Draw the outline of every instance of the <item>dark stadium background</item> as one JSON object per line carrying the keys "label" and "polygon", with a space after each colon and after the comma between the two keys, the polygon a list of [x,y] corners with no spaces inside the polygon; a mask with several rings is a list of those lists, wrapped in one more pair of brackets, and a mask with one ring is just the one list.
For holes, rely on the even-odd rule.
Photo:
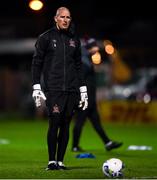
{"label": "dark stadium background", "polygon": [[[108,39],[111,41],[121,54],[123,62],[130,68],[133,73],[137,73],[139,71],[144,71],[144,74],[147,78],[147,73],[152,74],[156,72],[157,62],[156,51],[157,53],[157,22],[156,11],[154,3],[150,1],[143,2],[131,1],[105,1],[99,0],[95,1],[87,0],[44,0],[44,8],[38,12],[32,11],[28,6],[29,0],[13,0],[11,1],[2,1],[0,7],[0,74],[1,72],[0,81],[0,93],[0,106],[2,112],[19,110],[23,105],[23,100],[31,102],[24,102],[27,103],[32,103],[31,96],[31,77],[30,70],[34,45],[34,43],[38,35],[47,29],[51,27],[54,14],[57,8],[61,6],[66,6],[70,9],[79,34],[81,39],[85,35],[96,38],[98,41],[103,42],[103,40]],[[149,87],[156,88],[156,78],[154,82],[150,83]]]}
{"label": "dark stadium background", "polygon": [[88,0],[84,1],[80,0],[76,1],[70,0],[48,0],[44,1],[44,8],[39,12],[33,12],[28,6],[29,0],[14,0],[12,1],[2,1],[0,8],[0,39],[12,39],[36,37],[47,28],[51,27],[51,22],[53,17],[55,13],[56,8],[64,5],[69,7],[72,13],[73,17],[78,29],[80,36],[87,34],[95,37],[99,39],[104,39],[106,38],[111,40],[120,48],[125,47],[130,48],[142,48],[149,52],[142,57],[142,63],[139,57],[133,63],[131,55],[127,60],[129,64],[134,67],[143,66],[156,66],[156,52],[155,54],[157,35],[156,36],[157,24],[157,20],[155,6],[153,2],[149,1],[144,2],[128,1],[123,2],[121,1],[92,1]]}
{"label": "dark stadium background", "polygon": [[[156,156],[157,148],[156,138],[157,134],[156,128],[157,124],[157,39],[157,21],[155,0],[146,1],[94,0],[42,0],[44,4],[44,8],[38,12],[32,11],[28,6],[29,0],[8,0],[0,1],[0,179],[59,179],[57,178],[66,179],[89,179],[93,178],[98,179],[108,178],[102,172],[102,165],[105,160],[114,157],[121,159],[125,163],[124,174],[124,178],[137,179],[157,179],[157,160]],[[81,139],[80,146],[88,152],[93,154],[97,157],[93,159],[77,159],[76,154],[71,152],[72,136],[71,134],[65,160],[65,164],[72,169],[63,173],[59,171],[53,172],[46,172],[45,169],[47,162],[46,137],[48,125],[45,104],[39,109],[36,109],[32,98],[31,67],[32,58],[35,40],[39,34],[51,27],[56,8],[61,6],[67,6],[71,11],[81,40],[84,36],[94,37],[98,42],[101,48],[102,60],[102,64],[95,66],[97,77],[97,99],[99,111],[103,126],[111,138],[123,142],[123,146],[110,152],[105,151],[103,143],[92,127],[91,123],[87,121],[85,125]],[[104,40],[109,40],[113,45],[115,49],[115,53],[111,55],[106,54],[103,44]],[[129,150],[130,145],[137,145],[137,148],[146,147],[145,150]],[[73,121],[69,130],[72,134]]]}

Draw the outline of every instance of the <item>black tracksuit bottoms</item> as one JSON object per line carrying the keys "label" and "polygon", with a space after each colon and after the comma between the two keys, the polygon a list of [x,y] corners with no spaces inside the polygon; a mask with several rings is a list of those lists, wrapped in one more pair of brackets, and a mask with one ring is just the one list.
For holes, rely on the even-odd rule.
{"label": "black tracksuit bottoms", "polygon": [[59,91],[61,92],[55,91],[51,91],[46,93],[47,98],[46,103],[47,108],[48,112],[49,122],[49,126],[47,136],[48,153],[49,157],[49,161],[62,161],[63,163],[64,157],[68,143],[69,137],[69,126],[76,107],[78,107],[79,99],[79,97],[77,93],[73,92],[69,92]]}

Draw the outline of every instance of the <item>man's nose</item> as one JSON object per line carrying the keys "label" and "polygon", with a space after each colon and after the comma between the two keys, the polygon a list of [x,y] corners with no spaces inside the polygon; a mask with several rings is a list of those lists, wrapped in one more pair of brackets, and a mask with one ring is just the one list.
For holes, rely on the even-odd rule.
{"label": "man's nose", "polygon": [[64,22],[67,22],[67,18],[64,18]]}

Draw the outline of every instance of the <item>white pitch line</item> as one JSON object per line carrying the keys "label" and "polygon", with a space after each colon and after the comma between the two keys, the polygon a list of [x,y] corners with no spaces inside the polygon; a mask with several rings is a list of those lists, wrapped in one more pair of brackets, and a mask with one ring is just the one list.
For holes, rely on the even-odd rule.
{"label": "white pitch line", "polygon": [[10,141],[7,139],[0,138],[0,145],[10,144]]}

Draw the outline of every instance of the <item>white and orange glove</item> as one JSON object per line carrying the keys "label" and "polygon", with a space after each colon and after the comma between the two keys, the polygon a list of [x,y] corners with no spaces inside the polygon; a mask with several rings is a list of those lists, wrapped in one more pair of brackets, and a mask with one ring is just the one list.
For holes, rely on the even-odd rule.
{"label": "white and orange glove", "polygon": [[40,107],[41,105],[41,99],[46,100],[46,97],[42,91],[41,88],[40,84],[37,84],[33,85],[33,91],[32,96],[35,102],[36,107]]}
{"label": "white and orange glove", "polygon": [[82,107],[82,111],[83,110],[87,109],[88,105],[88,100],[87,87],[86,86],[82,86],[78,89],[80,89],[80,95],[81,99],[79,103],[79,107]]}

